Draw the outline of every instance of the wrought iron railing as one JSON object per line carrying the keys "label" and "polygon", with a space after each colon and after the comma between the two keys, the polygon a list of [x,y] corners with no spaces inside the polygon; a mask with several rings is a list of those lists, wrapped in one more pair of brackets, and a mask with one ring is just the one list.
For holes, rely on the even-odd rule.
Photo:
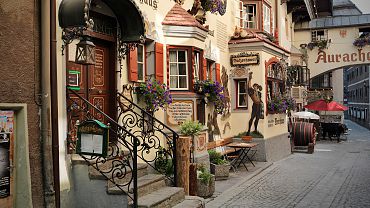
{"label": "wrought iron railing", "polygon": [[96,119],[110,125],[110,137],[115,139],[109,146],[109,154],[107,157],[80,155],[86,162],[108,180],[123,192],[127,194],[131,199],[134,207],[137,207],[137,203],[138,195],[137,191],[138,165],[138,160],[145,162],[154,169],[161,173],[166,175],[175,187],[176,185],[176,142],[178,134],[160,121],[121,94],[117,92],[117,110],[118,114],[117,119],[113,119],[105,113],[98,107],[94,105],[74,91],[68,88],[68,105],[67,109],[68,113],[68,140],[70,151],[73,149],[76,138],[77,127],[75,123],[89,119]]}

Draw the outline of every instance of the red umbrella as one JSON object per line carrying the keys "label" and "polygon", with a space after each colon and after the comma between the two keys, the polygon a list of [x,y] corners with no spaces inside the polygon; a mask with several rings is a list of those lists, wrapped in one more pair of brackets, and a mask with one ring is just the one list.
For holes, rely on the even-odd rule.
{"label": "red umbrella", "polygon": [[328,102],[327,102],[324,100],[318,100],[304,106],[304,108],[311,109],[309,110],[326,111],[343,111],[348,110],[348,107],[342,105],[334,101]]}

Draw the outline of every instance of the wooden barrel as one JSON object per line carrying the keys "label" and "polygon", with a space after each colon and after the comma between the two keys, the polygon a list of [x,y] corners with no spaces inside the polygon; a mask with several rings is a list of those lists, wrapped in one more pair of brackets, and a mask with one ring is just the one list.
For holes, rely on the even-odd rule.
{"label": "wooden barrel", "polygon": [[313,123],[301,122],[294,122],[292,126],[292,137],[295,146],[308,146],[309,143],[315,143],[314,139],[315,137],[315,129]]}

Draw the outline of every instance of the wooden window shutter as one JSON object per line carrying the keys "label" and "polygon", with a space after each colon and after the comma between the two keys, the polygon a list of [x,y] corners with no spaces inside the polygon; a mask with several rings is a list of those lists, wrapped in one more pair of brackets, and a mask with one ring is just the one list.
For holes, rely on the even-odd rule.
{"label": "wooden window shutter", "polygon": [[155,76],[156,80],[161,82],[162,84],[163,82],[163,65],[164,67],[163,60],[163,44],[155,42]]}
{"label": "wooden window shutter", "polygon": [[128,77],[129,81],[138,81],[138,73],[137,56],[137,50],[135,47],[135,50],[130,50],[129,55],[128,71],[129,71]]}
{"label": "wooden window shutter", "polygon": [[203,69],[201,75],[202,73],[202,80],[206,80],[207,78],[207,59],[204,58],[203,61]]}
{"label": "wooden window shutter", "polygon": [[216,73],[216,81],[220,83],[221,79],[220,81],[220,64],[216,63],[215,67]]}

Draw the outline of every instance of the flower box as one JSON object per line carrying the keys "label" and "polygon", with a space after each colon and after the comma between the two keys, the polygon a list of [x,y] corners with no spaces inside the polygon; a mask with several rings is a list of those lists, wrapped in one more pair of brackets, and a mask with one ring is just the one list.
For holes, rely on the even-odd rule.
{"label": "flower box", "polygon": [[210,166],[211,173],[214,174],[215,178],[216,181],[220,180],[224,180],[228,179],[229,176],[230,164],[223,164],[219,165],[211,163]]}

